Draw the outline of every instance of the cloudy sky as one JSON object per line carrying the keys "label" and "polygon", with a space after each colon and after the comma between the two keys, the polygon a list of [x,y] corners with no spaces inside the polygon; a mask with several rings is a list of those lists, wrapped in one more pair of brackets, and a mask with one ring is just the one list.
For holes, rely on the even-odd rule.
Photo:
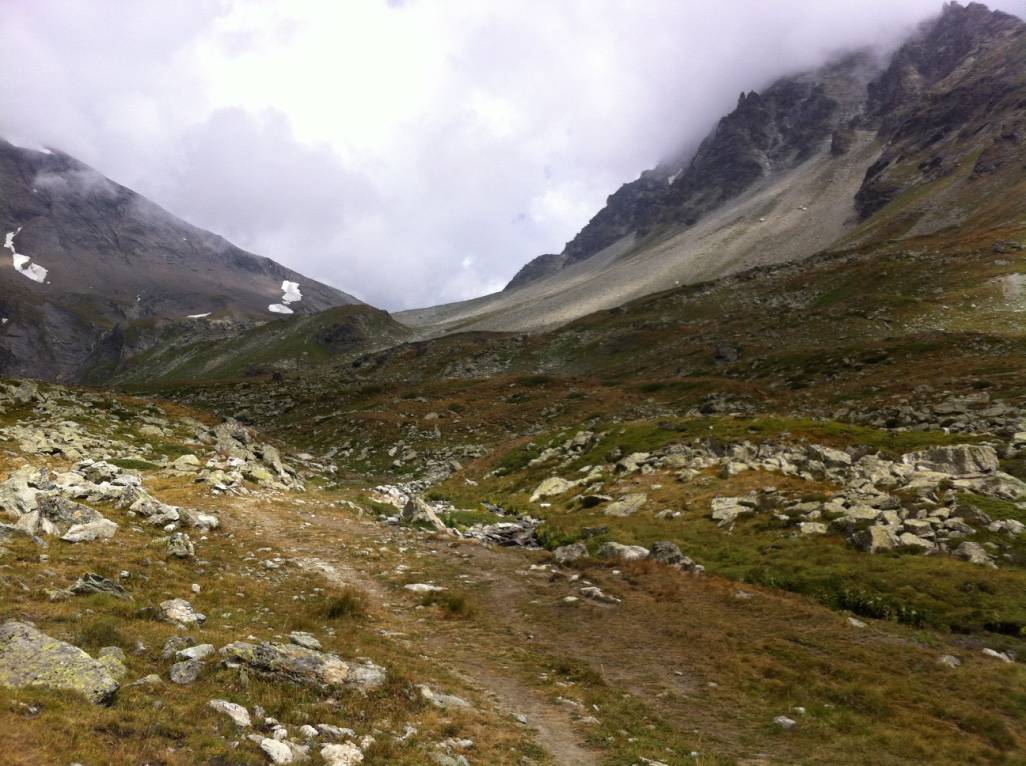
{"label": "cloudy sky", "polygon": [[[940,10],[941,0],[365,0],[216,1],[116,0],[3,0],[0,10],[3,31],[0,134],[18,143],[60,147],[188,220],[384,308],[398,309],[462,299],[499,289],[530,257],[560,250],[613,191],[675,148],[693,143],[734,103],[740,90],[758,89],[779,75],[816,65],[837,50],[869,43],[891,45],[921,19]],[[1026,16],[1026,0],[1001,0],[996,6]]]}

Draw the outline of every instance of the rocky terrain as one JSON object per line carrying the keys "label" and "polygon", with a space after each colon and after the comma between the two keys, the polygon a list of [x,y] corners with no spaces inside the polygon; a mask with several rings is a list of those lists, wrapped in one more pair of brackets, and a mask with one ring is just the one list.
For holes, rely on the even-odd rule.
{"label": "rocky terrain", "polygon": [[[10,264],[0,299],[0,471],[0,751],[6,764],[77,766],[318,764],[640,766],[703,764],[1018,764],[1026,757],[1026,386],[1026,223],[1021,208],[1024,23],[978,5],[949,4],[888,60],[859,54],[744,96],[693,156],[672,159],[620,190],[565,252],[531,263],[503,295],[393,317],[185,225],[64,156],[0,145]],[[154,279],[173,271],[182,290],[157,290]]]}

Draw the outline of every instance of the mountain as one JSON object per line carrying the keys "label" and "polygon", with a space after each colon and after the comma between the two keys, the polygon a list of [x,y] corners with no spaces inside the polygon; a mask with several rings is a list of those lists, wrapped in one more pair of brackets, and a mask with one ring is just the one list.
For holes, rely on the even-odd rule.
{"label": "mountain", "polygon": [[1024,113],[1026,98],[1026,23],[978,4],[947,3],[937,17],[926,22],[886,61],[867,51],[846,55],[817,71],[783,78],[760,92],[742,93],[735,110],[722,119],[691,157],[667,161],[621,187],[560,254],[545,254],[525,265],[502,292],[474,300],[402,313],[397,318],[434,334],[460,329],[533,330],[553,326],[651,293],[772,264],[794,261],[831,249],[929,233],[955,226],[999,226],[1022,217]]}
{"label": "mountain", "polygon": [[33,151],[0,140],[0,230],[6,237],[0,272],[0,375],[80,380],[117,365],[126,356],[160,339],[160,330],[168,324],[204,325],[202,332],[220,334],[286,314],[311,314],[336,306],[360,303],[352,296],[310,279],[269,259],[246,252],[222,238],[184,222],[137,193],[114,182],[66,154],[56,151]]}

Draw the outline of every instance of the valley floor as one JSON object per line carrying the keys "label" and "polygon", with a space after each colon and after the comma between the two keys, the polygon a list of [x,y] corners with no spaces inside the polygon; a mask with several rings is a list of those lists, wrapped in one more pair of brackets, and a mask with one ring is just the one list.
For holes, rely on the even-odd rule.
{"label": "valley floor", "polygon": [[[120,654],[120,689],[107,706],[90,704],[78,695],[31,686],[0,691],[0,750],[10,764],[267,764],[278,741],[293,761],[335,764],[786,764],[1016,763],[1026,750],[1021,639],[971,621],[974,607],[1015,620],[1022,616],[1022,576],[1015,542],[997,570],[942,556],[857,552],[833,534],[807,539],[757,520],[719,528],[693,493],[725,495],[775,483],[783,493],[794,480],[757,469],[681,482],[659,468],[614,478],[609,487],[637,486],[684,515],[661,522],[646,511],[632,518],[582,511],[557,499],[532,505],[561,536],[599,519],[612,528],[599,537],[646,543],[645,536],[674,537],[708,571],[690,572],[650,560],[619,562],[589,555],[560,565],[549,550],[495,547],[442,530],[382,522],[387,513],[368,483],[323,473],[307,455],[286,458],[239,426],[211,426],[180,408],[98,394],[21,387],[0,415],[0,477],[49,466],[51,474],[30,479],[41,492],[72,493],[119,526],[113,539],[71,543],[40,531],[34,539],[4,528],[0,576],[3,620],[17,620],[99,657]],[[513,507],[554,467],[521,460],[522,445],[467,464],[432,492],[468,508],[474,496],[500,496]],[[802,557],[814,571],[847,566],[854,588],[869,574],[891,580],[878,588],[880,599],[915,603],[918,596],[938,611],[928,620],[872,619],[872,603],[852,612],[800,587]],[[310,669],[325,661],[317,651],[296,667],[274,658],[308,639],[314,637],[325,652],[370,673],[339,685]],[[625,424],[612,437],[659,451],[652,439],[684,440],[683,432]],[[163,605],[185,598],[207,621],[187,628],[170,623]],[[89,571],[125,590],[82,594],[69,587]],[[126,506],[113,496],[134,482],[137,475],[154,502]],[[253,720],[241,728],[208,703],[219,699],[242,705]],[[716,421],[717,434],[756,434],[751,420]],[[959,438],[927,432],[906,435],[907,448]],[[792,580],[775,587],[753,584],[753,566]],[[226,651],[238,641],[251,642],[260,661]],[[949,587],[971,610],[967,619],[959,603],[937,606]],[[195,552],[174,553],[175,534],[185,531]],[[962,632],[942,626],[954,614],[965,621]],[[881,435],[856,430],[843,438],[865,441]],[[714,422],[700,418],[686,422],[707,432]],[[191,661],[190,644],[213,653]],[[110,480],[96,484],[100,457]],[[216,529],[197,515],[193,508],[219,520]],[[512,472],[494,474],[496,460]]]}

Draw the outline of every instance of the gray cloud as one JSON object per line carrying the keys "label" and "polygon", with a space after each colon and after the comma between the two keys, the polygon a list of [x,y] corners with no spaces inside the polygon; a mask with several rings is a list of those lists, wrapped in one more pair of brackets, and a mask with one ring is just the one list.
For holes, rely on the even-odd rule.
{"label": "gray cloud", "polygon": [[[501,286],[526,260],[540,253],[559,251],[618,185],[682,146],[694,145],[744,90],[761,88],[782,74],[815,66],[839,50],[869,44],[890,47],[920,20],[940,10],[940,0],[734,0],[722,4],[699,0],[527,0],[515,4],[469,0],[345,3],[320,2],[268,3],[36,0],[0,5],[3,28],[0,133],[19,143],[60,147],[199,226],[387,308],[403,308],[466,298]],[[1002,0],[999,7],[1026,16],[1026,0]]]}

